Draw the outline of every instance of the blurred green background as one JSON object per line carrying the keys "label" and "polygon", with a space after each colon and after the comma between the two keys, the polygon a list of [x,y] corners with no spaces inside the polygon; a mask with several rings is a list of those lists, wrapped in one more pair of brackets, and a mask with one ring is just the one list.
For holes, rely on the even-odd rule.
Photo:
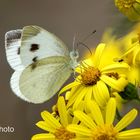
{"label": "blurred green background", "polygon": [[[51,106],[56,102],[56,96],[49,101],[43,104],[38,105],[30,104],[21,100],[15,96],[12,92],[10,88],[9,82],[11,75],[13,71],[8,64],[6,60],[4,44],[4,36],[7,31],[20,28],[27,25],[37,25],[42,27],[55,34],[65,42],[70,50],[72,47],[73,37],[76,32],[78,39],[82,39],[91,32],[96,29],[98,31],[92,37],[88,39],[87,44],[90,48],[94,47],[99,43],[103,33],[107,28],[115,24],[117,24],[122,17],[120,13],[117,13],[117,10],[114,6],[112,0],[0,0],[0,62],[0,127],[13,126],[15,129],[14,133],[0,133],[0,140],[30,140],[31,136],[36,133],[43,132],[38,128],[34,125],[37,121],[41,120],[40,112],[46,109],[51,110]],[[80,55],[82,56],[86,50],[85,48],[80,48]],[[71,78],[68,82],[72,80]]]}

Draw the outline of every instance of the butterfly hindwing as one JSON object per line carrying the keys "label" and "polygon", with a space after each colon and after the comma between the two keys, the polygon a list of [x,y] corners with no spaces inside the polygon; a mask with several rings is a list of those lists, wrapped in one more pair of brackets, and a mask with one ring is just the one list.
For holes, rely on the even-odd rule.
{"label": "butterfly hindwing", "polygon": [[71,70],[69,64],[69,58],[68,58],[61,56],[57,56],[53,57],[50,57],[42,59],[33,64],[29,66],[24,70],[23,71],[20,77],[19,87],[21,92],[25,98],[27,98],[30,102],[35,103],[42,103],[47,100],[51,98],[61,87],[64,83],[70,76],[72,71]]}
{"label": "butterfly hindwing", "polygon": [[20,56],[23,64],[26,66],[30,65],[31,64],[36,60],[39,60],[47,57],[54,56],[68,56],[69,54],[69,52],[66,46],[61,40],[51,33],[47,31],[40,27],[32,25],[33,26],[25,26],[23,29],[21,42],[21,46],[20,50],[21,52]]}
{"label": "butterfly hindwing", "polygon": [[23,70],[17,71],[14,72],[10,80],[11,86],[11,88],[15,95],[22,99],[23,100],[28,101],[26,102],[30,102],[21,92],[19,86],[20,77],[24,69]]}
{"label": "butterfly hindwing", "polygon": [[18,30],[13,30],[6,33],[5,36],[5,45],[7,60],[11,67],[15,70],[19,70],[23,68],[24,67],[21,61],[20,57],[20,53],[21,39],[22,30],[20,29],[16,29]]}

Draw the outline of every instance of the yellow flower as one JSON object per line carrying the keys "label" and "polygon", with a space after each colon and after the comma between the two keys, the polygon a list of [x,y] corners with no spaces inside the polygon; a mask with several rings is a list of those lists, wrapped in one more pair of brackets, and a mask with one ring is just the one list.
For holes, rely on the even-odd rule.
{"label": "yellow flower", "polygon": [[[68,102],[67,106],[69,107],[69,106],[73,105],[73,109],[77,108],[77,107],[82,100],[84,100],[88,102],[89,99],[94,99],[98,102],[100,106],[105,106],[108,101],[110,97],[108,89],[108,87],[116,91],[123,91],[124,87],[126,86],[128,82],[124,74],[123,75],[124,71],[128,70],[129,66],[125,63],[121,63],[115,62],[113,64],[105,66],[100,63],[101,58],[104,50],[105,48],[105,44],[99,44],[97,47],[93,58],[86,60],[77,68],[79,75],[74,82],[70,84],[63,88],[60,92],[60,94],[69,89],[71,89],[71,91]],[[108,61],[107,59],[106,57],[106,61]]]}
{"label": "yellow flower", "polygon": [[140,0],[115,0],[115,4],[116,6],[119,10],[121,12],[126,16],[132,21],[139,21],[140,19]]}
{"label": "yellow flower", "polygon": [[81,122],[82,123],[78,125],[74,124],[69,125],[67,128],[70,131],[77,134],[77,140],[78,140],[78,135],[82,135],[83,137],[83,139],[81,140],[139,140],[140,138],[140,128],[133,129],[129,130],[122,130],[125,128],[136,118],[137,114],[137,110],[135,109],[133,109],[128,113],[115,125],[113,123],[115,119],[116,111],[116,103],[115,99],[111,98],[110,98],[105,111],[105,116],[103,116],[99,107],[95,101],[93,101],[89,102],[89,106],[88,106],[91,111],[91,117],[81,111],[75,111],[74,114]]}
{"label": "yellow flower", "polygon": [[61,95],[61,97],[59,97],[57,104],[58,113],[60,118],[58,119],[53,116],[53,115],[46,111],[43,111],[41,114],[41,115],[43,119],[43,121],[39,121],[36,125],[40,128],[46,131],[47,131],[47,133],[43,133],[34,135],[32,138],[32,140],[67,140],[74,139],[76,137],[75,133],[68,131],[66,128],[68,125],[73,123],[73,120],[68,118],[70,117],[70,115],[67,111],[64,99]]}
{"label": "yellow flower", "polygon": [[134,84],[138,85],[140,81],[140,70],[139,72],[140,66],[140,24],[137,24],[132,31],[120,39],[115,41],[118,42],[118,47],[122,50],[123,50],[121,55],[119,59],[122,60],[127,63],[131,66],[127,76],[128,76],[129,83],[130,82]]}
{"label": "yellow flower", "polygon": [[[138,85],[138,84],[140,80],[140,70],[139,72],[140,66],[140,24],[137,24],[131,32],[121,38],[117,39],[113,36],[111,30],[107,30],[103,36],[103,42],[105,42],[107,44],[108,48],[106,52],[104,54],[104,58],[102,63],[104,63],[105,59],[108,55],[110,56],[110,60],[112,60],[120,62],[120,63],[125,62],[128,64],[129,64],[130,68],[128,72],[126,74],[129,82],[135,84],[133,85]],[[113,52],[111,53],[109,55],[109,52]],[[113,51],[114,49],[115,51],[115,52]]]}
{"label": "yellow flower", "polygon": [[126,57],[126,59],[130,65],[134,65],[135,66],[140,65],[140,24],[137,24],[132,31],[121,39],[122,44],[121,42],[121,44],[125,47],[126,52],[122,55],[122,58]]}
{"label": "yellow flower", "polygon": [[[114,38],[116,37],[112,35],[112,30],[110,29],[108,30],[104,33],[102,41],[106,43],[108,47],[107,52],[104,52],[104,59],[103,59],[105,62],[105,57],[107,57],[109,53],[109,52],[113,52],[108,56],[110,56],[110,60],[113,60],[120,63],[125,62],[129,64],[130,68],[126,75],[129,82],[125,88],[125,90],[121,92],[119,92],[119,94],[124,100],[120,99],[122,98],[117,98],[120,100],[117,100],[117,106],[119,101],[119,107],[118,105],[119,110],[121,108],[121,104],[127,102],[125,101],[136,99],[134,100],[139,100],[138,94],[138,90],[136,89],[139,84],[140,80],[140,70],[139,64],[140,64],[137,58],[140,54],[136,52],[139,52],[140,48],[140,41],[138,33],[139,35],[140,33],[140,24],[137,24],[132,31],[123,37],[118,39]],[[113,50],[117,50],[116,52],[115,54]],[[117,97],[118,94],[114,95]],[[137,44],[139,44],[139,45],[135,46]],[[135,55],[136,53],[137,55],[137,56]],[[104,63],[103,61],[102,63]]]}

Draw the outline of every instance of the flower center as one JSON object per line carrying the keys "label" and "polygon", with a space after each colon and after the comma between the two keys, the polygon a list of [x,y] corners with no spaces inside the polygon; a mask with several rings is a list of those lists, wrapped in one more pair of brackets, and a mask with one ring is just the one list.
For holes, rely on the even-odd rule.
{"label": "flower center", "polygon": [[100,75],[101,75],[99,70],[96,68],[89,66],[90,67],[84,68],[84,72],[81,73],[81,81],[84,85],[88,85],[88,86],[96,84],[99,79]]}
{"label": "flower center", "polygon": [[63,127],[60,127],[60,128],[56,130],[55,134],[54,134],[56,138],[56,140],[69,140],[75,138],[75,133],[70,132]]}
{"label": "flower center", "polygon": [[112,125],[105,125],[101,126],[96,127],[98,128],[93,132],[93,140],[117,140],[116,136],[117,134],[117,132]]}
{"label": "flower center", "polygon": [[126,10],[132,7],[133,5],[136,1],[137,0],[116,0],[116,6],[121,10]]}

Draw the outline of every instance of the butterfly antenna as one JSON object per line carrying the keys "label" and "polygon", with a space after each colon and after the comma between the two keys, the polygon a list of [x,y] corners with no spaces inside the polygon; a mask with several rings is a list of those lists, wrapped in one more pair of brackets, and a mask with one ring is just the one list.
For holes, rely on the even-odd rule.
{"label": "butterfly antenna", "polygon": [[78,42],[77,45],[77,46],[81,45],[88,49],[88,50],[92,56],[92,52],[88,46],[82,42]]}
{"label": "butterfly antenna", "polygon": [[73,39],[73,51],[75,51],[75,46],[76,38],[76,34],[75,32]]}
{"label": "butterfly antenna", "polygon": [[97,30],[93,30],[90,34],[85,37],[81,42],[84,42],[90,37],[97,32],[95,31]]}
{"label": "butterfly antenna", "polygon": [[92,55],[92,51],[90,49],[84,42],[86,42],[87,39],[95,33],[96,33],[96,30],[93,31],[88,35],[81,41],[80,40],[77,44],[77,48],[80,44],[81,45],[86,48],[87,48],[91,55]]}

